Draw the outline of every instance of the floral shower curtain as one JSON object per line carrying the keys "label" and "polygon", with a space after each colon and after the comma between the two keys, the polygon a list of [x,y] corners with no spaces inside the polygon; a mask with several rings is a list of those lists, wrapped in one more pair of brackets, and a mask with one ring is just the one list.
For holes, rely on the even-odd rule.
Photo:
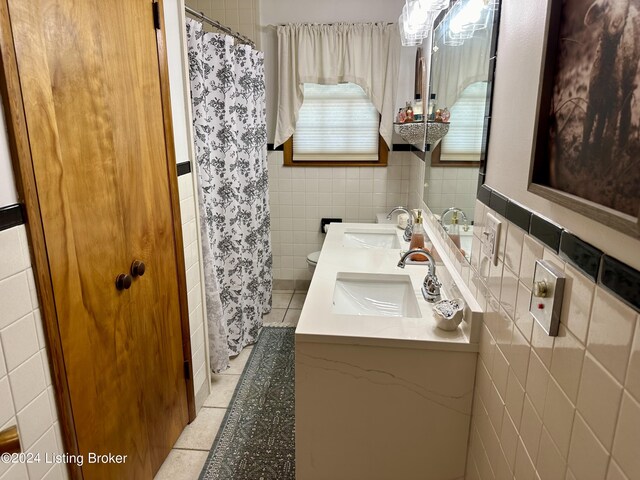
{"label": "floral shower curtain", "polygon": [[262,323],[262,316],[271,310],[272,266],[266,139],[266,116],[263,53],[245,45],[235,45],[232,36],[204,32],[202,23],[187,18],[187,37],[196,157],[200,187],[199,192],[201,229],[211,364],[212,371],[216,373],[228,369],[228,357],[237,355],[247,345],[255,342]]}

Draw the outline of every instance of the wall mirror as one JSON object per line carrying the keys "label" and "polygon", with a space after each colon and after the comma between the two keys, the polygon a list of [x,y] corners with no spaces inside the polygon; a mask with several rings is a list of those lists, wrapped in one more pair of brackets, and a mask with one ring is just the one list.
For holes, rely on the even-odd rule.
{"label": "wall mirror", "polygon": [[457,0],[436,18],[429,46],[426,41],[422,48],[431,52],[428,95],[425,100],[430,120],[438,120],[438,110],[445,121],[449,113],[448,133],[441,139],[430,144],[428,131],[432,126],[431,122],[427,124],[424,189],[424,201],[434,214],[441,216],[445,214],[441,221],[446,231],[470,261],[474,211],[479,174],[484,172],[489,134],[489,125],[493,76],[495,60],[500,1],[496,0]]}

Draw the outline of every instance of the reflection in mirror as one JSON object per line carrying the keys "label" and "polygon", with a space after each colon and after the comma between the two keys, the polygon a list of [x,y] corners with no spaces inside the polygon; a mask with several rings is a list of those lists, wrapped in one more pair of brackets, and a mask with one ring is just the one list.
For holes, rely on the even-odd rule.
{"label": "reflection in mirror", "polygon": [[495,56],[495,45],[494,38],[498,15],[499,1],[457,0],[436,19],[431,40],[431,63],[429,79],[429,99],[436,102],[432,120],[438,119],[438,112],[450,113],[448,133],[438,142],[428,145],[428,152],[425,158],[424,200],[433,213],[440,217],[441,225],[469,261],[473,234],[473,222],[479,170],[486,153],[489,134],[484,122],[489,113],[491,92],[489,86],[492,76],[491,58]]}

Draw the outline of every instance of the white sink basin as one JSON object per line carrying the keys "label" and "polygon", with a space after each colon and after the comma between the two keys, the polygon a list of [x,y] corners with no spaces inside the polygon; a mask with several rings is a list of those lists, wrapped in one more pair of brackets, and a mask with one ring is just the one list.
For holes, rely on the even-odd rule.
{"label": "white sink basin", "polygon": [[409,275],[344,273],[340,272],[337,276],[333,299],[333,312],[337,314],[376,316],[421,318],[421,314]]}
{"label": "white sink basin", "polygon": [[348,247],[355,247],[371,249],[377,248],[384,249],[401,249],[400,244],[396,233],[388,230],[351,230],[343,232],[343,246]]}

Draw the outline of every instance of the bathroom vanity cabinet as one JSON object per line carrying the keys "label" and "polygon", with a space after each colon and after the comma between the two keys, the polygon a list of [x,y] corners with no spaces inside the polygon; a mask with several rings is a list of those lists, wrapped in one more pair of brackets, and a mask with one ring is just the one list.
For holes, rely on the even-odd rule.
{"label": "bathroom vanity cabinet", "polygon": [[387,480],[391,478],[424,479],[460,479],[464,477],[477,353],[467,352],[364,345],[296,342],[296,475],[299,480],[341,479]]}
{"label": "bathroom vanity cabinet", "polygon": [[[436,266],[447,296],[463,296],[466,304],[464,322],[459,330],[448,332],[437,329],[431,306],[421,297],[420,288],[427,266],[407,265],[405,269],[396,267],[401,249],[407,247],[395,225],[338,224],[331,227],[323,248],[296,331],[296,476],[299,480],[346,479],[387,480],[391,478],[424,479],[451,479],[464,478],[477,356],[477,333],[482,313],[468,291],[461,291],[457,285],[455,272],[450,273],[445,265]],[[371,293],[377,288],[375,282],[390,282],[385,294],[405,276],[409,279],[419,310],[403,310],[395,316],[335,313],[342,300],[336,296],[336,283],[345,278],[371,279]],[[385,230],[399,235],[400,248],[352,248],[345,239],[354,231],[363,231],[368,228],[382,235]],[[406,298],[400,303],[413,302],[414,298]]]}

